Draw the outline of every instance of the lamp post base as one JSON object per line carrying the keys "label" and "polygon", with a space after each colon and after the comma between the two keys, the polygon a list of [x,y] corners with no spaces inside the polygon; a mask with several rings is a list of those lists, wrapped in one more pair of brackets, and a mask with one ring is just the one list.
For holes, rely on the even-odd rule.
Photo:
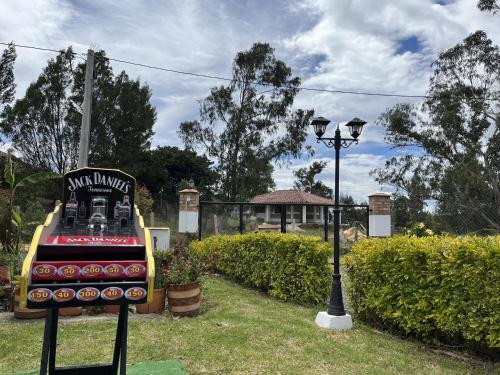
{"label": "lamp post base", "polygon": [[347,314],[338,316],[333,315],[329,315],[327,311],[318,312],[315,322],[318,326],[324,328],[332,330],[348,330],[352,329],[352,320],[351,315]]}

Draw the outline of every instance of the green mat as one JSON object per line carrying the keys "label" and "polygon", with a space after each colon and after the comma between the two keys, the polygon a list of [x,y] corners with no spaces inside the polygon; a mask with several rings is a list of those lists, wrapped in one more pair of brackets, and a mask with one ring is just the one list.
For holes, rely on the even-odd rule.
{"label": "green mat", "polygon": [[[188,374],[179,361],[175,360],[169,360],[171,361],[153,362],[147,362],[139,363],[131,365],[127,365],[127,375],[186,375]],[[15,375],[35,375],[40,372],[37,370],[31,370],[33,371],[15,373]]]}

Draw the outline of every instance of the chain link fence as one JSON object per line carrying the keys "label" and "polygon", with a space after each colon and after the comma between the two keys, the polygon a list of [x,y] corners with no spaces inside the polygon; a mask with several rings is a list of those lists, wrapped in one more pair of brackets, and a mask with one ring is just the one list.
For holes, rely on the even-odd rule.
{"label": "chain link fence", "polygon": [[[292,233],[309,236],[316,236],[330,242],[333,237],[333,206],[310,205],[256,204],[245,202],[211,202],[203,201],[200,202],[198,239],[203,239],[210,235],[223,234],[231,234],[259,232]],[[368,205],[341,205],[341,242],[347,244],[366,237],[368,233]]]}
{"label": "chain link fence", "polygon": [[[488,236],[493,235],[499,235],[500,231],[495,226],[500,224],[500,217],[492,211],[487,212],[487,215],[482,215],[486,212],[477,211],[461,211],[453,213],[433,212],[434,213],[426,212],[422,213],[411,219],[402,220],[398,217],[397,212],[392,211],[393,234],[403,234],[408,231],[412,231],[417,227],[423,227],[430,234],[448,234],[453,236],[468,235]],[[489,219],[488,221],[485,216]]]}

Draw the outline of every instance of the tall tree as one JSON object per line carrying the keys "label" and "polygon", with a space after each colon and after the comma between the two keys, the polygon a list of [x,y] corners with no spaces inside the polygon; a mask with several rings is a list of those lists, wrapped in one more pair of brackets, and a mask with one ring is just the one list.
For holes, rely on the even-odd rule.
{"label": "tall tree", "polygon": [[12,102],[14,98],[16,86],[14,80],[14,65],[17,55],[13,43],[10,43],[7,47],[3,52],[0,58],[0,112],[2,111],[4,106]]}
{"label": "tall tree", "polygon": [[217,177],[216,173],[212,169],[212,163],[207,157],[198,155],[194,151],[182,150],[176,147],[164,146],[149,151],[147,157],[148,168],[144,168],[140,173],[136,175],[137,179],[147,187],[154,196],[158,196],[162,190],[162,198],[172,203],[177,203],[178,199],[178,191],[181,187],[183,181],[187,181],[192,180],[195,186],[200,192],[204,199],[210,199],[213,192]]}
{"label": "tall tree", "polygon": [[66,122],[69,106],[69,99],[73,83],[73,71],[74,55],[72,49],[68,48],[55,58],[50,60],[37,80],[28,86],[25,97],[16,101],[13,107],[6,107],[3,116],[2,129],[6,135],[12,139],[13,147],[22,154],[24,160],[35,168],[62,173],[76,166],[78,150],[79,126]]}
{"label": "tall tree", "polygon": [[[13,147],[20,152],[24,160],[36,168],[55,171],[61,174],[76,167],[78,152],[84,86],[85,62],[75,66],[74,54],[71,47],[50,61],[36,81],[30,85],[24,97],[16,102],[14,106],[5,108],[1,124],[3,132],[12,139]],[[97,51],[95,59],[95,80],[92,93],[92,105],[89,165],[104,167],[118,167],[136,175],[145,166],[145,157],[153,133],[152,128],[156,118],[156,113],[150,102],[151,91],[147,85],[141,84],[139,80],[131,80],[124,71],[115,76],[103,51]]]}
{"label": "tall tree", "polygon": [[[98,51],[95,55],[94,77],[95,81],[92,92],[92,105],[89,165],[120,168],[135,175],[143,169],[146,163],[146,154],[150,147],[150,142],[154,133],[152,129],[156,119],[156,111],[150,102],[151,96],[151,90],[148,85],[132,79],[123,71],[115,76],[104,51]],[[75,70],[74,77],[75,82],[71,99],[72,107],[69,121],[79,124],[81,119],[84,89],[85,71],[85,63],[80,63]]]}
{"label": "tall tree", "polygon": [[255,43],[249,50],[237,53],[233,63],[232,80],[228,85],[212,88],[208,96],[200,102],[200,121],[183,122],[180,126],[179,135],[188,149],[201,149],[209,157],[215,160],[216,170],[220,176],[219,192],[222,197],[229,200],[246,199],[254,195],[265,192],[273,185],[271,174],[273,161],[281,161],[300,156],[306,136],[306,130],[313,111],[300,109],[293,111],[292,107],[301,79],[292,76],[292,70],[282,61],[276,58],[272,47],[265,43]]}
{"label": "tall tree", "polygon": [[[453,216],[467,213],[474,216],[473,222],[479,228],[485,225],[500,231],[500,101],[500,50],[481,30],[468,36],[463,42],[441,54],[433,64],[434,73],[430,80],[429,97],[422,106],[400,104],[387,110],[379,119],[379,123],[387,129],[385,140],[394,147],[418,153],[418,157],[404,156],[391,159],[384,168],[373,171],[379,182],[391,184],[403,190],[411,187],[411,191],[431,197],[438,202],[438,212]],[[411,185],[411,181],[416,175],[419,183]]]}
{"label": "tall tree", "polygon": [[482,11],[492,12],[490,13],[495,14],[496,14],[500,12],[500,1],[498,0],[479,0],[478,4],[478,8]]}
{"label": "tall tree", "polygon": [[303,190],[307,192],[328,198],[332,198],[333,194],[333,190],[322,182],[315,180],[317,175],[323,172],[328,163],[324,161],[315,161],[308,167],[301,168],[293,172],[297,180],[294,183],[294,188],[299,190]]}

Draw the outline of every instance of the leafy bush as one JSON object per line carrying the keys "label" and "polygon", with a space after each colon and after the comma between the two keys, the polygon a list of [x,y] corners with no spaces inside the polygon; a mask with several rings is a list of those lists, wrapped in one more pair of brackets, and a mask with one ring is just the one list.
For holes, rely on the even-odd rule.
{"label": "leafy bush", "polygon": [[329,251],[328,246],[318,238],[286,234],[255,233],[250,234],[213,236],[201,241],[195,241],[191,243],[193,251],[209,269],[220,272],[240,283],[261,289],[280,299],[287,300],[292,300],[303,303],[318,303],[326,300],[329,290],[331,270],[328,263]]}
{"label": "leafy bush", "polygon": [[422,238],[402,236],[384,239],[368,239],[355,244],[350,254],[343,258],[343,264],[348,275],[348,291],[350,303],[358,317],[366,321],[396,328],[429,340],[439,340],[449,342],[468,342],[492,348],[500,348],[500,236],[492,237],[428,237]]}
{"label": "leafy bush", "polygon": [[166,251],[154,250],[153,255],[155,266],[155,270],[154,289],[160,289],[166,287],[165,282],[163,275],[163,272],[165,265],[168,261],[169,257],[169,253],[165,252]]}
{"label": "leafy bush", "polygon": [[152,211],[154,201],[149,190],[145,186],[138,184],[136,188],[135,197],[135,203],[138,207],[141,214],[144,218]]}
{"label": "leafy bush", "polygon": [[427,237],[435,235],[434,234],[434,232],[430,229],[425,227],[425,224],[422,222],[418,222],[420,223],[416,223],[411,229],[406,230],[405,234],[409,236],[423,237]]}
{"label": "leafy bush", "polygon": [[200,267],[198,259],[194,257],[192,251],[188,248],[176,248],[173,250],[169,250],[169,257],[163,269],[163,277],[166,287],[170,284],[177,284],[186,285],[199,280],[200,274]]}

